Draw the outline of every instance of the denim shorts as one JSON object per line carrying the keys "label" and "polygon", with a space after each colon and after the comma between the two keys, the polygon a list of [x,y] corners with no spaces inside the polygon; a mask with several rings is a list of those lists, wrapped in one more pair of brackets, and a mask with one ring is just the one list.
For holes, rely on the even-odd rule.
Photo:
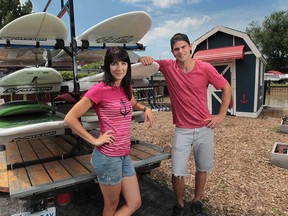
{"label": "denim shorts", "polygon": [[213,169],[214,163],[214,133],[212,129],[205,127],[192,129],[180,128],[175,128],[174,135],[174,139],[172,149],[172,170],[174,176],[187,176],[188,174],[187,165],[190,155],[192,147],[193,145],[193,150],[195,162],[196,169],[200,171],[209,171]]}
{"label": "denim shorts", "polygon": [[98,182],[102,184],[109,185],[115,185],[121,182],[122,178],[125,177],[132,176],[136,175],[135,169],[131,159],[130,155],[126,156],[107,156],[96,149],[94,149],[92,155],[92,165],[94,168],[96,172]]}

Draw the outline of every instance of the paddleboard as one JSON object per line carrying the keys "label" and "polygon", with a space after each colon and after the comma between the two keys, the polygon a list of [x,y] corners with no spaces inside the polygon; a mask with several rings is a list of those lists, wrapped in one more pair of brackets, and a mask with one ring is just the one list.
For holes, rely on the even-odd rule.
{"label": "paddleboard", "polygon": [[135,88],[140,87],[144,87],[149,86],[150,83],[148,79],[146,78],[139,80],[132,80],[132,87]]}
{"label": "paddleboard", "polygon": [[63,21],[56,16],[45,12],[38,12],[40,13],[35,13],[22,16],[14,20],[3,27],[0,31],[0,38],[3,39],[15,40],[34,41],[46,41],[50,39],[58,39],[67,40],[68,35],[68,31]]}
{"label": "paddleboard", "polygon": [[62,77],[58,71],[52,68],[42,67],[32,67],[30,68],[26,68],[16,71],[5,76],[0,79],[0,95],[19,94],[26,94],[46,92],[46,93],[51,92],[59,92],[61,88]]}
{"label": "paddleboard", "polygon": [[[154,75],[154,74],[158,72],[159,68],[159,64],[155,62],[154,61],[151,65],[147,66],[145,66],[141,63],[136,63],[131,65],[131,79],[134,80],[141,80],[145,78],[147,78]],[[98,82],[103,80],[104,72],[103,72],[101,73],[100,73],[86,77],[82,79],[83,81],[94,82]]]}
{"label": "paddleboard", "polygon": [[[142,63],[138,63],[132,64],[131,69],[132,86],[135,87],[141,87],[148,86],[149,84],[149,80],[145,78],[147,78],[154,75],[154,74],[158,72],[159,68],[159,64],[155,62],[152,63],[152,64],[148,66],[144,66]],[[92,86],[99,82],[103,80],[104,72],[81,78],[78,80],[80,87],[80,91],[85,91],[89,90]],[[68,92],[72,92],[74,88],[74,85],[73,80],[71,80],[62,83],[62,88],[67,88]]]}
{"label": "paddleboard", "polygon": [[[56,39],[64,40],[65,45],[69,46],[67,39],[68,35],[68,31],[63,21],[56,16],[53,15],[46,12],[40,12],[26,15],[16,19],[4,26],[0,31],[0,57],[1,67],[29,66],[42,65],[47,61],[49,54],[52,58],[62,50],[55,50],[54,47],[56,43]],[[8,40],[10,44],[6,44]]]}
{"label": "paddleboard", "polygon": [[90,28],[77,37],[77,40],[86,40],[92,43],[121,43],[130,44],[139,42],[149,29],[152,23],[152,19],[150,15],[143,11],[134,11],[115,16],[105,20]]}
{"label": "paddleboard", "polygon": [[153,76],[154,74],[158,72],[159,68],[159,64],[155,62],[152,63],[152,64],[148,66],[144,66],[142,63],[138,63],[132,64],[132,70],[131,74],[132,80],[139,80]]}
{"label": "paddleboard", "polygon": [[[91,130],[99,128],[99,122],[98,117],[95,112],[89,112],[82,116],[81,117],[81,122],[83,126],[86,130]],[[144,121],[144,112],[140,111],[133,111],[132,113],[132,117],[131,121],[135,122],[139,122],[139,123]]]}
{"label": "paddleboard", "polygon": [[20,115],[15,118],[15,116],[0,118],[0,144],[6,145],[10,142],[31,139],[35,139],[47,136],[52,136],[64,134],[65,132],[64,115],[58,113],[54,114],[50,113],[39,113],[37,114],[32,114]]}
{"label": "paddleboard", "polygon": [[[19,101],[15,101],[7,102],[5,103],[0,105],[0,117],[7,117],[19,115],[33,114],[38,113],[43,113],[52,111],[52,107],[46,104],[37,102],[38,101],[17,100]],[[2,118],[1,121],[3,120]]]}
{"label": "paddleboard", "polygon": [[[88,91],[92,86],[98,83],[98,82],[83,81],[80,79],[78,80],[80,88],[80,92]],[[74,84],[73,80],[69,80],[69,81],[62,82],[61,87],[61,88],[66,91],[62,91],[64,92],[73,92],[74,90]],[[150,83],[148,79],[146,78],[139,80],[132,80],[132,87],[144,87],[149,85]],[[70,100],[69,98],[67,102],[71,101]],[[101,77],[100,82],[102,79]],[[58,99],[60,99],[59,97]]]}
{"label": "paddleboard", "polygon": [[[104,59],[106,49],[110,46],[125,46],[131,50],[133,50],[133,46],[135,47],[134,50],[140,49],[137,44],[146,34],[150,28],[152,23],[152,19],[150,15],[143,11],[134,11],[114,16],[103,21],[93,26],[76,37],[77,45],[81,46],[83,41],[89,41],[89,48],[84,50],[77,55],[77,60],[80,65],[92,63]],[[61,51],[58,55],[53,58],[53,65],[59,65],[63,64],[71,66],[71,58],[65,51]]]}

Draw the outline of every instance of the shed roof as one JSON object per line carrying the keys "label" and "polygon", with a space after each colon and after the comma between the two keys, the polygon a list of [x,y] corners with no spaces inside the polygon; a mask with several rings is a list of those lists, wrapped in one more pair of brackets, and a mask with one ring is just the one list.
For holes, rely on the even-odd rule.
{"label": "shed roof", "polygon": [[[192,51],[192,53],[194,53],[197,46],[202,42],[207,39],[211,36],[218,32],[223,32],[231,35],[236,36],[243,39],[252,51],[256,57],[260,58],[266,65],[266,61],[261,53],[254,43],[251,39],[249,35],[245,32],[243,32],[230,28],[224,26],[218,25],[197,39],[193,42]],[[209,47],[208,48],[209,50]]]}
{"label": "shed roof", "polygon": [[207,62],[222,61],[237,59],[243,59],[244,55],[244,45],[239,45],[241,46],[233,46],[221,48],[219,48],[204,50],[197,51],[194,55],[195,60],[196,59],[199,59]]}

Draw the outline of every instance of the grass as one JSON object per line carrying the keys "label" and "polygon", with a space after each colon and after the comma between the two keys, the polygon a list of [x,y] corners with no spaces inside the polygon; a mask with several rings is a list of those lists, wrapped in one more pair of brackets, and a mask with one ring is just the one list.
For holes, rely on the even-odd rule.
{"label": "grass", "polygon": [[217,186],[217,190],[218,190],[226,192],[228,191],[228,186],[225,184],[220,184]]}
{"label": "grass", "polygon": [[285,83],[279,83],[281,84],[277,83],[273,83],[272,81],[271,86],[272,87],[288,87],[288,84],[287,83],[283,84]]}

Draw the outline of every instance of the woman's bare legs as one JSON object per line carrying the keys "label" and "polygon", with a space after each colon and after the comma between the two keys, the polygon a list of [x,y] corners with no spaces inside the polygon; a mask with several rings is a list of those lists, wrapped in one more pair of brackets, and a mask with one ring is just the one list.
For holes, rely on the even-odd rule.
{"label": "woman's bare legs", "polygon": [[133,214],[136,210],[140,208],[141,204],[141,198],[139,186],[137,177],[136,175],[134,176],[124,177],[122,180],[122,189],[121,191],[126,203],[116,212],[114,216],[129,216]]}
{"label": "woman's bare legs", "polygon": [[[141,205],[141,198],[139,186],[137,176],[135,175],[136,176],[123,177],[122,182],[116,185],[109,185],[99,184],[102,193],[104,198],[104,201],[103,216],[129,216],[133,214]],[[118,205],[121,191],[126,203],[116,212]]]}
{"label": "woman's bare legs", "polygon": [[121,184],[123,183],[120,183],[116,185],[107,185],[99,183],[100,188],[103,195],[104,201],[103,215],[101,216],[114,216],[115,213],[119,202],[120,195],[121,189]]}

